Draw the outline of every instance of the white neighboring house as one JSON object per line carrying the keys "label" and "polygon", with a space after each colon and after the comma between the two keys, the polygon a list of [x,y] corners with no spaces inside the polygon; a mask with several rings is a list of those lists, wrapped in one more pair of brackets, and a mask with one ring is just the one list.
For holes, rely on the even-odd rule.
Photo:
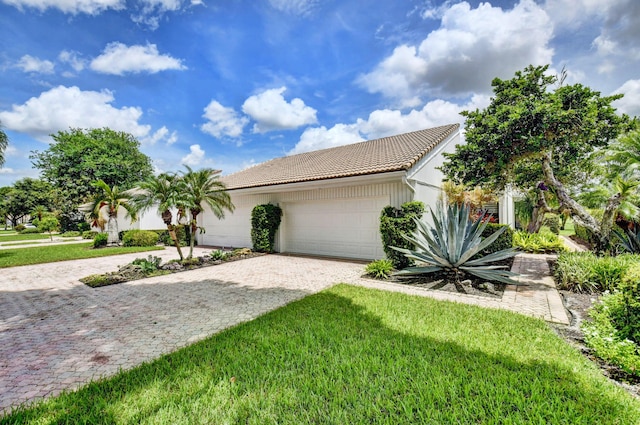
{"label": "white neighboring house", "polygon": [[[120,232],[133,229],[144,230],[165,230],[166,226],[162,220],[160,213],[157,210],[157,208],[151,208],[143,213],[138,215],[138,219],[136,221],[132,222],[126,211],[124,208],[119,208],[117,219],[118,231]],[[99,232],[101,228],[97,227],[92,227],[91,230]],[[176,219],[176,215],[174,210],[174,222]],[[105,232],[107,231],[106,227],[107,223],[105,221]],[[107,214],[103,214],[106,219]]]}
{"label": "white neighboring house", "polygon": [[[379,231],[379,219],[382,209],[389,204],[397,208],[406,202],[417,200],[433,208],[439,199],[443,174],[437,169],[444,161],[443,152],[454,152],[456,144],[462,143],[459,125],[454,124],[343,146],[274,159],[222,178],[236,208],[223,219],[217,219],[208,208],[199,218],[199,223],[206,231],[198,236],[198,244],[221,247],[251,247],[251,211],[257,205],[269,203],[279,205],[283,212],[282,221],[276,236],[275,250],[279,252],[369,260],[385,258]],[[513,210],[502,205],[512,203],[504,201],[499,209],[500,222],[513,223]]]}

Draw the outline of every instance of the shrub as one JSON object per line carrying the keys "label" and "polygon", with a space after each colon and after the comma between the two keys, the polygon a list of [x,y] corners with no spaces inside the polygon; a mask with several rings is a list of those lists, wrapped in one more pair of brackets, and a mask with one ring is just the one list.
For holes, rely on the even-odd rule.
{"label": "shrub", "polygon": [[599,303],[592,308],[589,313],[593,320],[589,322],[584,322],[582,326],[585,336],[585,341],[596,353],[600,357],[620,367],[627,372],[640,377],[640,265],[636,264],[626,271],[617,290],[603,295]]}
{"label": "shrub", "polygon": [[543,221],[543,226],[547,226],[552,233],[558,235],[560,232],[560,217],[556,214],[550,213],[545,215],[545,217]]}
{"label": "shrub", "polygon": [[153,272],[158,270],[160,268],[161,258],[156,256],[149,255],[146,259],[144,258],[137,258],[133,260],[131,264],[139,266],[144,274],[147,275]]}
{"label": "shrub", "polygon": [[106,246],[108,241],[108,234],[106,233],[99,233],[95,235],[93,242],[93,246],[94,248],[98,248]]}
{"label": "shrub", "polygon": [[60,235],[63,237],[76,237],[81,236],[81,232],[77,231],[67,231]]}
{"label": "shrub", "polygon": [[158,241],[158,235],[155,231],[139,230],[129,230],[124,233],[122,240],[124,246],[138,246],[143,247],[156,245]]}
{"label": "shrub", "polygon": [[91,228],[90,224],[85,221],[86,222],[81,222],[77,223],[77,231],[82,232],[88,231],[92,229]]}
{"label": "shrub", "polygon": [[282,211],[280,207],[272,204],[256,205],[251,212],[251,238],[254,250],[258,252],[274,252],[275,235],[281,221]]}
{"label": "shrub", "polygon": [[[167,246],[175,246],[174,242],[171,238],[167,229],[163,230],[157,231],[155,232],[158,233],[158,241],[163,244]],[[176,235],[181,246],[187,246],[188,242],[187,233],[184,226],[180,225],[175,227]]]}
{"label": "shrub", "polygon": [[25,230],[26,228],[26,226],[22,224],[19,224],[14,227],[14,231],[19,232],[21,232]]}
{"label": "shrub", "polygon": [[408,249],[413,249],[414,245],[403,237],[403,235],[409,236],[413,234],[417,226],[415,220],[421,219],[425,208],[423,203],[418,201],[404,203],[399,210],[389,205],[382,210],[380,218],[380,231],[383,247],[386,255],[396,269],[401,269],[413,265],[412,261],[403,254],[391,247],[396,247]]}
{"label": "shrub", "polygon": [[513,247],[529,253],[554,253],[565,252],[567,249],[560,239],[558,235],[549,232],[531,233],[524,231],[516,231],[513,236]]}
{"label": "shrub", "polygon": [[391,274],[393,270],[393,264],[391,260],[385,259],[381,259],[370,263],[366,266],[365,270],[366,274],[371,276],[377,279],[387,279]]}
{"label": "shrub", "polygon": [[583,292],[588,293],[610,291],[617,289],[622,281],[623,276],[627,273],[631,266],[640,261],[640,255],[623,254],[616,257],[598,257],[590,252],[576,252],[572,253],[564,253],[558,256],[555,272],[556,281],[560,289],[564,289],[576,292]]}
{"label": "shrub", "polygon": [[482,237],[486,238],[503,228],[505,229],[498,237],[494,242],[481,252],[481,255],[487,255],[501,250],[508,249],[513,247],[513,236],[514,232],[509,225],[505,224],[488,223],[487,226],[482,233]]}
{"label": "shrub", "polygon": [[232,251],[231,256],[235,257],[239,256],[248,255],[252,253],[252,250],[248,248],[237,248]]}
{"label": "shrub", "polygon": [[230,257],[231,253],[218,249],[220,250],[215,250],[210,253],[211,258],[215,261],[220,260],[220,261],[224,261],[228,259]]}
{"label": "shrub", "polygon": [[89,230],[85,231],[83,231],[82,236],[83,239],[94,239],[98,232]]}
{"label": "shrub", "polygon": [[44,231],[39,228],[26,228],[19,232],[21,234],[29,234],[44,233],[42,232]]}

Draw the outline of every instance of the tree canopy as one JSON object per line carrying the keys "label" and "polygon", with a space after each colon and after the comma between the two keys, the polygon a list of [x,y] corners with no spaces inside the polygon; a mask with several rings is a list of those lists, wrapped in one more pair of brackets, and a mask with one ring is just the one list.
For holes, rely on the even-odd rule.
{"label": "tree canopy", "polygon": [[598,223],[571,196],[565,187],[589,170],[589,156],[596,148],[604,148],[621,134],[633,128],[636,124],[627,115],[618,115],[611,103],[623,95],[605,96],[580,84],[564,85],[564,77],[546,75],[549,66],[529,66],[509,80],[494,79],[492,83],[494,95],[489,106],[482,110],[464,111],[466,144],[458,145],[454,154],[445,154],[447,158],[442,167],[443,172],[453,181],[471,186],[482,185],[501,190],[508,184],[514,184],[524,190],[538,188],[538,220],[551,210],[546,202],[545,190],[553,191],[560,208],[569,210],[576,221],[589,229],[599,240],[598,251],[607,245],[614,214],[622,199],[622,193],[615,194],[608,202],[602,222]]}
{"label": "tree canopy", "polygon": [[52,135],[53,142],[46,151],[33,151],[31,157],[33,165],[41,171],[42,177],[60,189],[66,199],[73,200],[76,205],[86,201],[92,195],[96,194],[97,189],[91,182],[102,180],[109,186],[119,186],[124,190],[132,187],[152,174],[151,159],[140,151],[140,143],[130,134],[103,128],[101,129],[72,129]]}
{"label": "tree canopy", "polygon": [[3,196],[2,202],[4,212],[7,218],[12,221],[13,225],[17,224],[17,221],[30,214],[40,206],[44,207],[48,209],[53,209],[56,201],[56,189],[50,184],[42,180],[30,178],[24,178],[17,181],[9,188],[3,188],[0,192]]}

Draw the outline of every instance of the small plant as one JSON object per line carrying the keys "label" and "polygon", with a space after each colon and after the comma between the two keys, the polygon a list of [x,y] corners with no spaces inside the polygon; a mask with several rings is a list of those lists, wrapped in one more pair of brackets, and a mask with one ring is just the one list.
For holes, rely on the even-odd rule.
{"label": "small plant", "polygon": [[523,231],[516,231],[513,236],[513,246],[525,252],[532,253],[557,253],[566,251],[567,249],[560,239],[558,235],[547,231],[543,231],[539,233],[530,233]]}
{"label": "small plant", "polygon": [[373,277],[377,279],[385,279],[389,278],[394,269],[393,264],[391,260],[385,259],[381,259],[370,263],[366,266],[365,270],[366,274]]}
{"label": "small plant", "polygon": [[454,280],[457,289],[461,288],[459,279],[466,274],[471,274],[482,279],[510,284],[518,284],[511,277],[516,276],[511,271],[504,270],[504,266],[490,264],[516,256],[517,251],[511,248],[473,259],[473,257],[489,246],[505,231],[503,227],[484,240],[481,236],[488,223],[480,220],[472,221],[469,217],[469,206],[454,204],[446,207],[439,205],[435,212],[431,211],[433,226],[425,222],[416,220],[418,228],[413,237],[404,236],[416,246],[415,250],[394,247],[419,265],[419,266],[406,268],[396,274],[402,276],[413,276],[444,271]]}
{"label": "small plant", "polygon": [[248,248],[237,248],[233,250],[231,256],[236,257],[252,254],[252,250]]}
{"label": "small plant", "polygon": [[147,275],[158,270],[160,268],[161,258],[154,256],[150,255],[146,258],[138,258],[133,260],[131,264],[139,266],[144,274]]}
{"label": "small plant", "polygon": [[640,254],[640,226],[634,226],[634,230],[626,229],[624,231],[618,230],[614,230],[613,232],[615,236],[623,250],[627,252],[636,254]]}
{"label": "small plant", "polygon": [[636,263],[640,262],[640,255],[625,254],[614,257],[598,257],[590,252],[574,252],[560,254],[556,263],[555,276],[559,288],[581,293],[596,293],[616,290],[620,284],[623,277],[630,267]]}
{"label": "small plant", "polygon": [[231,255],[229,252],[219,249],[215,250],[210,253],[211,258],[215,261],[223,261],[227,260],[230,256]]}
{"label": "small plant", "polygon": [[82,232],[82,238],[85,239],[94,239],[94,238],[98,233],[99,232],[88,230]]}
{"label": "small plant", "polygon": [[22,224],[19,224],[14,227],[14,230],[19,233],[25,230],[26,228],[26,226]]}
{"label": "small plant", "polygon": [[36,234],[43,233],[43,231],[39,228],[26,228],[19,232],[21,234]]}
{"label": "small plant", "polygon": [[125,232],[122,236],[123,246],[153,246],[157,244],[158,240],[158,235],[155,231],[139,230],[130,230]]}
{"label": "small plant", "polygon": [[106,247],[108,241],[108,237],[107,233],[99,233],[95,235],[93,242],[93,247],[96,248]]}

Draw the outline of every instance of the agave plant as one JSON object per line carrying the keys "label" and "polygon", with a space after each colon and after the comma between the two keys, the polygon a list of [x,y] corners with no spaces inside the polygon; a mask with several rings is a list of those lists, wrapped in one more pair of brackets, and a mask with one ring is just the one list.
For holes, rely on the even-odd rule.
{"label": "agave plant", "polygon": [[505,228],[500,229],[484,240],[481,235],[489,220],[478,219],[474,221],[469,218],[469,206],[454,204],[444,207],[440,204],[435,211],[431,211],[433,226],[424,221],[415,220],[418,225],[413,237],[404,236],[416,246],[415,250],[393,247],[398,251],[416,262],[417,266],[405,268],[395,274],[399,276],[414,276],[442,271],[446,272],[453,277],[458,288],[460,283],[460,278],[466,274],[470,274],[486,280],[512,284],[518,284],[512,279],[516,274],[506,270],[504,266],[490,264],[516,256],[518,251],[513,248],[502,250],[479,258],[475,258],[477,254],[489,246],[498,238]]}
{"label": "agave plant", "polygon": [[629,229],[625,229],[624,232],[619,230],[613,230],[614,235],[616,236],[622,248],[627,252],[636,254],[640,253],[640,226],[634,226],[634,230]]}

